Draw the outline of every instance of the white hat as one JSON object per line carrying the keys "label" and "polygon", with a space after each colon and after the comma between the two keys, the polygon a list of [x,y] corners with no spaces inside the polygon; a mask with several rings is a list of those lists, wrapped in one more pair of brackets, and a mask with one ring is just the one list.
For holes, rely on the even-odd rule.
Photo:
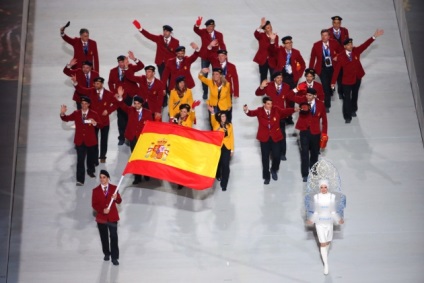
{"label": "white hat", "polygon": [[319,188],[323,185],[325,184],[327,187],[328,189],[329,185],[329,181],[326,179],[321,179],[319,182]]}

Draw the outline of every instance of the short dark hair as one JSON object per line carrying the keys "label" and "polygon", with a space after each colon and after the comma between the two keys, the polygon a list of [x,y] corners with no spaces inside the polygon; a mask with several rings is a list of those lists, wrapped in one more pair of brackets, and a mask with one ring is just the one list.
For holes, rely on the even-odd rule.
{"label": "short dark hair", "polygon": [[189,112],[191,108],[189,104],[181,104],[179,107],[180,110],[185,109]]}
{"label": "short dark hair", "polygon": [[89,35],[89,30],[85,28],[81,28],[79,34],[82,35],[84,33],[88,33]]}
{"label": "short dark hair", "polygon": [[329,29],[322,29],[320,33],[321,33],[321,35],[324,33],[329,33],[328,30]]}
{"label": "short dark hair", "polygon": [[266,96],[262,99],[263,104],[264,104],[269,101],[271,101],[272,103],[272,99],[270,97]]}

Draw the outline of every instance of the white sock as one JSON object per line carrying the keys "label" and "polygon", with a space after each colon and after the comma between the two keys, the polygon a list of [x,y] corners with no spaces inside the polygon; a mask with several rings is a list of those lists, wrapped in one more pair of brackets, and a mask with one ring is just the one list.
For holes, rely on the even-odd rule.
{"label": "white sock", "polygon": [[327,275],[328,273],[328,251],[327,247],[320,247],[321,254],[324,265],[324,274]]}

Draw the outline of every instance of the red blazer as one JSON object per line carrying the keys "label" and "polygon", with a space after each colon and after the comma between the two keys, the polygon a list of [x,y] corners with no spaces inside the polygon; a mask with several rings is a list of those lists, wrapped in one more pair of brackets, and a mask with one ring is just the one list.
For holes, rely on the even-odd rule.
{"label": "red blazer", "polygon": [[161,113],[162,109],[163,101],[165,95],[164,92],[165,89],[163,83],[158,79],[156,77],[149,89],[147,82],[147,79],[145,75],[140,76],[136,76],[131,72],[127,72],[126,75],[127,79],[137,83],[139,87],[141,95],[144,101],[147,102],[149,110],[154,113]]}
{"label": "red blazer", "polygon": [[[195,25],[194,25],[193,29],[195,33],[199,35],[201,39],[201,43],[202,43],[199,53],[201,53],[199,55],[202,59],[207,60],[208,58],[208,51],[207,46],[211,43],[212,39],[210,35],[206,29],[201,29]],[[218,41],[218,45],[212,48],[212,52],[218,53],[216,52],[221,49],[225,49],[226,51],[226,46],[224,42],[223,35],[222,33],[215,30],[214,31],[215,40],[216,38]]]}
{"label": "red blazer", "polygon": [[191,64],[196,61],[200,53],[195,51],[190,57],[184,56],[183,60],[180,64],[179,70],[177,68],[176,57],[168,60],[165,67],[162,78],[162,82],[166,87],[169,76],[170,78],[168,89],[170,90],[175,87],[175,79],[179,76],[184,76],[187,88],[192,88],[196,85],[190,72]]}
{"label": "red blazer", "polygon": [[[103,95],[100,101],[97,91],[94,87],[88,88],[83,87],[79,84],[75,86],[77,94],[84,95],[89,97],[91,101],[90,105],[90,109],[94,110],[100,116],[101,122],[103,126],[109,126],[110,122],[109,115],[113,112],[118,108],[118,104],[115,99],[113,94],[109,91],[103,88]],[[102,115],[105,110],[109,113],[106,115]]]}
{"label": "red blazer", "polygon": [[[66,67],[62,70],[66,75],[70,77],[75,74],[78,84],[80,85],[87,86],[86,77],[84,73],[81,68],[75,69],[71,69],[65,66]],[[94,81],[95,78],[99,77],[99,73],[97,71],[91,70],[90,74],[89,85],[88,87],[91,87],[93,85]],[[73,100],[79,103],[80,101],[80,96],[76,90],[75,89],[73,97]]]}
{"label": "red blazer", "polygon": [[[88,147],[97,145],[97,136],[95,131],[95,127],[91,124],[87,124],[83,123],[82,114],[82,110],[76,110],[69,115],[60,116],[62,120],[66,122],[73,121],[75,122],[75,127],[74,144],[78,146],[82,145],[83,143]],[[87,115],[87,119],[94,119],[97,123],[97,128],[102,128],[103,126],[100,118],[98,114],[94,111],[90,109]]]}
{"label": "red blazer", "polygon": [[334,33],[333,27],[329,27],[328,30],[330,38],[336,40],[340,45],[343,49],[344,44],[343,43],[345,40],[349,38],[349,34],[348,29],[344,27],[340,27],[340,34],[339,39],[337,39]]}
{"label": "red blazer", "polygon": [[140,121],[138,119],[138,114],[137,110],[133,107],[131,106],[127,106],[122,100],[120,103],[119,101],[119,106],[122,110],[126,112],[128,116],[128,121],[124,135],[126,139],[130,141],[134,140],[134,137],[138,139],[143,129],[145,124],[147,120],[153,121],[152,114],[152,113],[149,109],[143,108],[142,109],[142,117]]}
{"label": "red blazer", "polygon": [[[314,116],[311,112],[307,113],[299,113],[298,120],[296,124],[296,129],[303,131],[309,128],[311,133],[315,135],[322,133],[327,134],[327,128],[328,126],[325,106],[323,101],[315,99],[316,108]],[[292,90],[288,95],[289,99],[299,104],[302,103],[306,103],[307,99],[305,95],[296,95]]]}
{"label": "red blazer", "polygon": [[[290,64],[292,68],[293,79],[295,83],[301,78],[306,67],[305,62],[299,50],[293,48],[291,53]],[[285,48],[281,46],[275,48],[275,45],[270,45],[269,49],[272,57],[276,58],[277,64],[274,70],[283,71],[285,67],[287,57],[287,53]]]}
{"label": "red blazer", "polygon": [[99,59],[96,41],[89,39],[88,40],[88,50],[87,55],[84,53],[83,46],[82,42],[80,37],[71,38],[67,35],[65,33],[62,37],[64,41],[73,46],[74,52],[73,58],[77,58],[77,62],[76,65],[72,68],[81,68],[84,61],[91,61],[93,65],[93,70],[99,72],[100,69],[99,64]]}
{"label": "red blazer", "polygon": [[[325,101],[324,100],[325,95],[323,89],[322,84],[316,81],[313,81],[313,86],[312,88],[316,90],[317,94],[316,93],[317,98],[321,101]],[[299,91],[296,95],[298,96],[305,95],[306,95],[306,91]],[[302,81],[304,82],[299,83],[299,87],[301,85],[307,85],[306,81]]]}
{"label": "red blazer", "polygon": [[[139,94],[139,89],[136,83],[127,79],[124,74],[124,80],[121,82],[119,78],[119,67],[117,66],[110,70],[109,78],[108,80],[108,84],[109,88],[112,93],[117,93],[117,89],[120,85],[121,86],[123,87],[125,92],[124,96],[129,95],[130,97],[134,97],[135,95]],[[140,60],[135,64],[137,65],[131,64],[128,65],[128,70],[125,72],[130,71],[134,73],[143,69],[144,68],[144,64]]]}
{"label": "red blazer", "polygon": [[120,204],[122,201],[119,191],[117,194],[117,198],[111,206],[108,214],[103,214],[103,210],[108,207],[113,195],[117,188],[118,187],[109,183],[108,186],[107,194],[105,195],[101,184],[100,184],[92,190],[92,208],[97,212],[96,217],[96,222],[101,223],[112,222],[116,222],[120,220],[117,208],[115,203]]}
{"label": "red blazer", "polygon": [[273,101],[273,105],[278,107],[282,109],[286,109],[287,107],[286,106],[288,102],[287,97],[287,95],[290,91],[290,87],[287,83],[282,83],[282,89],[279,95],[277,91],[274,80],[273,82],[272,80],[264,89],[260,89],[260,87],[256,88],[255,95],[257,96],[261,96],[265,95],[269,96],[272,100]]}
{"label": "red blazer", "polygon": [[[273,106],[270,113],[270,120],[268,117],[264,108],[265,107],[260,107],[255,110],[249,110],[245,115],[252,117],[257,117],[259,123],[258,130],[256,138],[261,142],[266,142],[269,140],[270,136],[274,142],[280,141],[284,138],[282,132],[280,128],[280,120],[289,116],[295,112],[293,108],[282,109],[278,107]],[[270,125],[270,127],[267,126]]]}
{"label": "red blazer", "polygon": [[[264,65],[269,59],[270,55],[269,53],[270,39],[266,34],[265,32],[260,32],[257,30],[255,30],[254,35],[257,40],[259,44],[258,50],[254,57],[253,61],[260,65]],[[279,47],[278,46],[279,38],[277,34],[274,44],[275,48]],[[277,62],[273,61],[272,65],[276,66],[276,63]]]}
{"label": "red blazer", "polygon": [[167,62],[171,58],[175,57],[175,50],[179,45],[179,40],[171,36],[171,39],[168,45],[166,45],[165,40],[163,35],[154,35],[150,33],[145,29],[143,28],[141,32],[142,36],[143,35],[148,39],[156,43],[157,46],[155,60],[155,64],[160,65]]}
{"label": "red blazer", "polygon": [[[311,68],[315,69],[316,73],[316,74],[320,75],[321,73],[323,61],[323,44],[321,40],[316,42],[315,42],[312,48],[311,53],[309,64],[309,68]],[[329,40],[330,55],[332,59],[338,55],[343,49],[338,43],[337,41],[330,39]],[[335,67],[336,63],[337,62],[332,60],[333,67]]]}
{"label": "red blazer", "polygon": [[365,72],[360,61],[360,57],[361,53],[369,47],[374,40],[372,37],[371,37],[358,47],[353,47],[351,55],[353,61],[350,61],[345,51],[340,53],[338,57],[338,63],[333,74],[332,80],[332,84],[335,84],[336,80],[341,68],[343,68],[342,84],[351,85],[355,84],[357,79],[361,79],[365,74]]}
{"label": "red blazer", "polygon": [[[227,61],[226,64],[225,69],[223,69],[223,74],[224,74],[227,81],[230,82],[231,86],[231,95],[235,97],[239,97],[239,82],[237,70],[235,65]],[[222,67],[217,57],[217,56],[216,52],[214,55],[211,51],[209,54],[210,55],[208,60],[211,62],[212,68],[222,68]]]}

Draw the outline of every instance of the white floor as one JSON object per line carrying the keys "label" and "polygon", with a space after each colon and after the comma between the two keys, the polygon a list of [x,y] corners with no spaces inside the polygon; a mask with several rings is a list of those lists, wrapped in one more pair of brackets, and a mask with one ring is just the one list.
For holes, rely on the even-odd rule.
{"label": "white floor", "polygon": [[[34,1],[31,12],[34,18],[32,52],[26,56],[28,95],[24,97],[24,108],[29,107],[29,111],[22,114],[18,164],[17,189],[23,198],[17,197],[15,205],[8,282],[268,282],[424,282],[422,267],[424,262],[423,223],[424,154],[392,0],[328,1],[180,1],[61,1]],[[132,25],[133,19],[138,19],[151,33],[160,33],[163,24],[173,25],[175,35],[187,48],[192,41],[200,43],[199,37],[191,30],[197,16],[216,19],[216,29],[224,33],[230,60],[237,65],[241,83],[241,97],[234,102],[233,120],[236,136],[236,151],[231,164],[231,173],[228,191],[222,192],[219,187],[205,191],[173,190],[168,183],[154,180],[134,188],[131,177],[125,178],[120,211],[121,219],[119,227],[120,266],[116,267],[102,260],[101,246],[91,207],[91,190],[99,180],[87,180],[84,187],[75,187],[75,171],[76,155],[73,146],[73,129],[59,120],[60,104],[66,104],[73,109],[71,81],[62,73],[63,66],[71,59],[72,49],[59,37],[59,27],[71,20],[67,33],[76,36],[81,27],[89,28],[91,37],[97,41],[100,51],[101,75],[107,78],[110,68],[115,66],[117,56],[131,50],[146,64],[153,64],[155,45],[140,35]],[[242,113],[242,105],[260,106],[260,99],[253,94],[259,83],[258,67],[252,60],[258,46],[252,32],[259,26],[261,16],[269,19],[280,36],[292,34],[295,48],[299,49],[308,63],[312,43],[320,39],[320,30],[331,25],[330,17],[338,14],[344,18],[343,25],[348,27],[356,45],[362,43],[379,27],[386,31],[361,57],[367,74],[362,82],[358,116],[347,126],[342,118],[341,103],[335,96],[329,117],[329,144],[323,155],[334,163],[341,174],[343,189],[347,197],[346,224],[337,232],[329,256],[330,274],[324,277],[318,248],[313,233],[305,228],[303,220],[303,189],[298,148],[294,136],[288,139],[287,161],[282,162],[278,180],[265,187],[262,182],[259,145],[255,139],[257,122]],[[96,169],[106,168],[111,173],[113,182],[117,182],[129,156],[129,147],[117,145],[116,115],[113,115],[107,163]],[[206,109],[204,105],[198,111],[198,129],[206,128]],[[201,100],[201,87],[196,78],[195,97]],[[191,67],[194,77],[200,69],[200,59]],[[293,127],[288,127],[287,134],[294,133]]]}

